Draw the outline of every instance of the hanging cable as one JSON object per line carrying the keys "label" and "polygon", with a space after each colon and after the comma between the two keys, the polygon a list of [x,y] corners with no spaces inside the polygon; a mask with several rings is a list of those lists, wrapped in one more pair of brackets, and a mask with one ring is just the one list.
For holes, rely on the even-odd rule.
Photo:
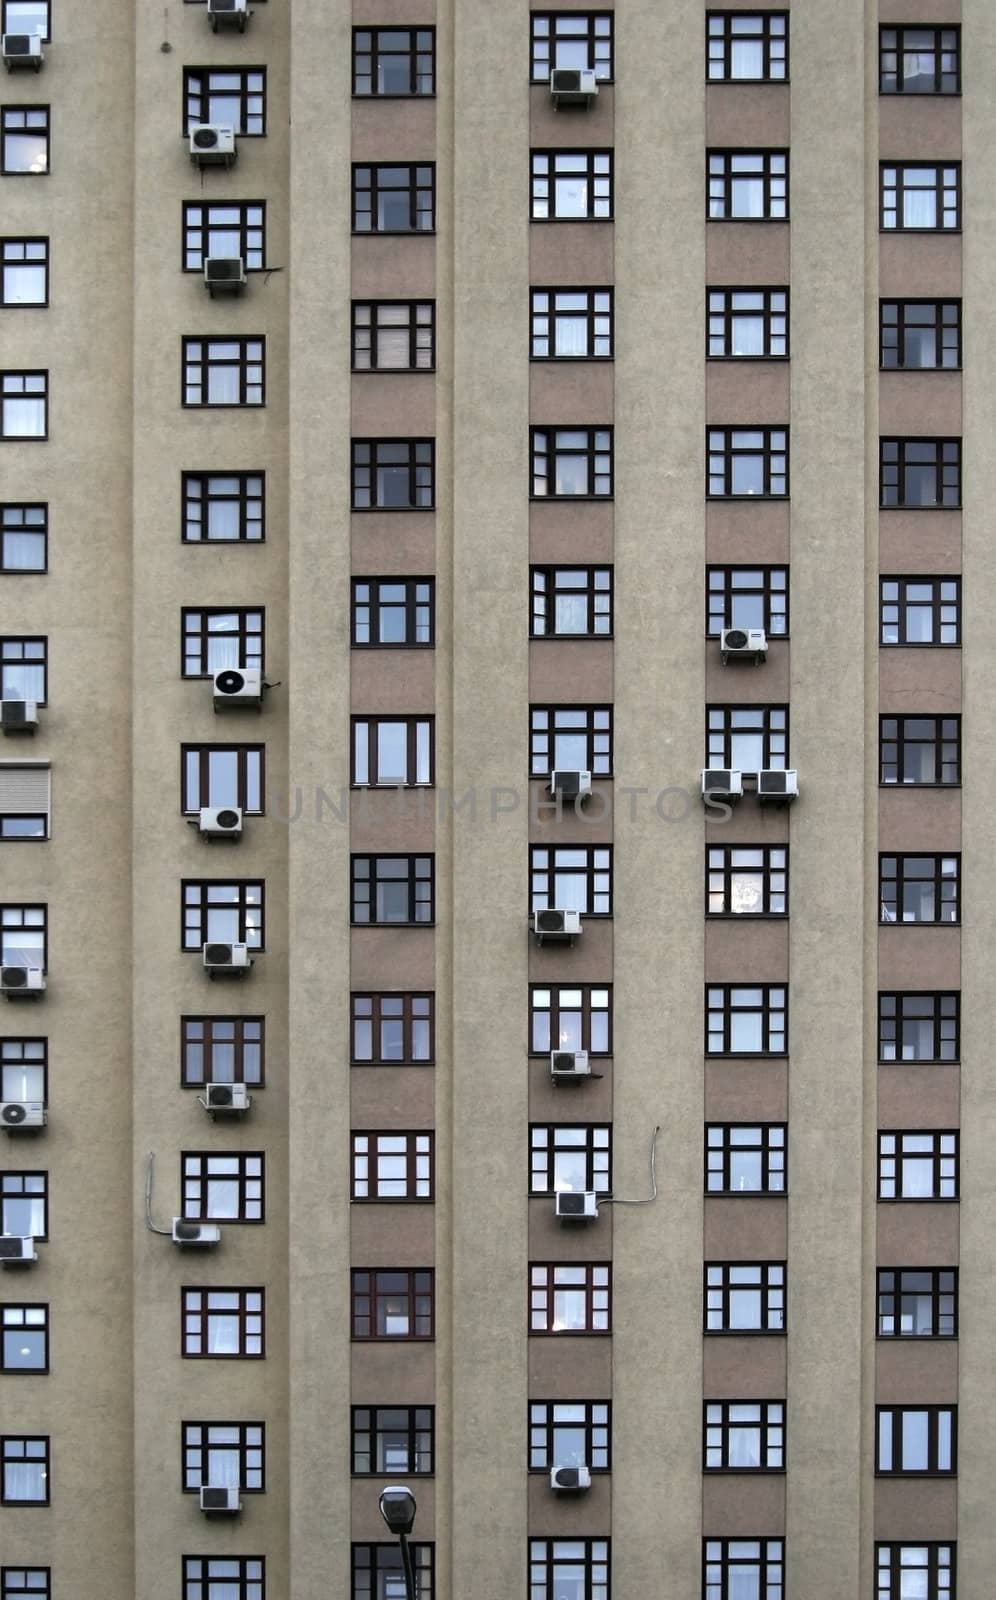
{"label": "hanging cable", "polygon": [[628,1204],[635,1205],[649,1203],[657,1199],[656,1160],[656,1148],[657,1140],[660,1129],[659,1125],[654,1128],[651,1142],[650,1161],[651,1195],[637,1199],[611,1196],[599,1196],[598,1201],[599,1205],[618,1204]]}
{"label": "hanging cable", "polygon": [[172,1237],[172,1228],[166,1229],[156,1226],[152,1219],[152,1196],[154,1161],[154,1153],[150,1152],[147,1158],[147,1171],[145,1200],[146,1224],[148,1230],[158,1234]]}

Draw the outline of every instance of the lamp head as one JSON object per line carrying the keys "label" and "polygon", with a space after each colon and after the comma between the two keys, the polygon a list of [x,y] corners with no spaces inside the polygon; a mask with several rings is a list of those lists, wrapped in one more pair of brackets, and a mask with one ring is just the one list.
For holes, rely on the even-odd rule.
{"label": "lamp head", "polygon": [[413,1526],[417,1509],[414,1494],[406,1487],[399,1484],[385,1487],[379,1497],[379,1506],[382,1517],[390,1532],[396,1536],[409,1534]]}

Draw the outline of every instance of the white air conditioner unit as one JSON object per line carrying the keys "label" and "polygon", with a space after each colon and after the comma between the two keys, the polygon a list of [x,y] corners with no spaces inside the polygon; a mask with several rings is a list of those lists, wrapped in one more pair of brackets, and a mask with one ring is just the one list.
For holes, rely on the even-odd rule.
{"label": "white air conditioner unit", "polygon": [[561,1220],[571,1222],[583,1222],[596,1219],[598,1215],[598,1195],[593,1190],[583,1192],[558,1192],[555,1196],[555,1216]]}
{"label": "white air conditioner unit", "polygon": [[241,1116],[251,1108],[252,1100],[246,1085],[242,1083],[231,1083],[209,1082],[205,1086],[202,1102],[206,1110],[214,1116]]}
{"label": "white air conditioner unit", "polygon": [[46,1111],[43,1102],[0,1101],[0,1128],[7,1132],[14,1132],[42,1128],[46,1123]]}
{"label": "white air conditioner unit", "polygon": [[218,974],[227,975],[245,976],[251,968],[252,962],[247,945],[243,943],[225,943],[209,941],[202,946],[202,961],[204,967],[212,978]]}
{"label": "white air conditioner unit", "polygon": [[207,0],[207,10],[213,32],[217,32],[220,24],[235,26],[243,33],[246,29],[249,18],[248,0]]}
{"label": "white air conditioner unit", "polygon": [[242,1506],[239,1496],[240,1492],[238,1488],[226,1487],[202,1486],[199,1492],[200,1506],[201,1511],[210,1516],[234,1516],[241,1512]]}
{"label": "white air conditioner unit", "polygon": [[550,74],[550,89],[551,97],[557,109],[566,106],[580,106],[587,108],[593,104],[598,94],[598,86],[595,71],[590,69],[553,68]]}
{"label": "white air conditioner unit", "polygon": [[591,773],[587,771],[578,771],[557,769],[551,772],[548,782],[548,792],[552,795],[559,795],[566,799],[583,799],[591,794],[592,784]]}
{"label": "white air conditioner unit", "polygon": [[721,653],[724,664],[731,658],[752,660],[755,665],[765,660],[768,648],[765,630],[761,628],[751,628],[747,629],[731,627],[722,629],[720,643]]}
{"label": "white air conditioner unit", "polygon": [[725,769],[707,768],[701,772],[701,792],[704,800],[714,800],[732,801],[740,799],[743,794],[743,779],[742,772],[736,769]]}
{"label": "white air conditioner unit", "polygon": [[247,275],[242,257],[207,257],[203,265],[204,281],[212,298],[217,294],[240,294],[247,283]]}
{"label": "white air conditioner unit", "polygon": [[33,1237],[21,1237],[1,1236],[0,1241],[0,1267],[26,1266],[35,1263],[38,1258],[35,1250]]}
{"label": "white air conditioner unit", "polygon": [[21,733],[34,734],[38,726],[38,710],[36,702],[16,699],[5,699],[0,702],[0,726],[4,735]]}
{"label": "white air conditioner unit", "polygon": [[221,1228],[215,1223],[192,1221],[175,1217],[172,1221],[172,1239],[175,1244],[186,1247],[204,1247],[218,1245],[221,1239]]}
{"label": "white air conditioner unit", "polygon": [[11,33],[2,35],[2,58],[9,73],[16,68],[31,68],[36,72],[40,71],[44,58],[43,43],[41,37],[36,34],[23,34]]}
{"label": "white air conditioner unit", "polygon": [[757,796],[762,803],[790,804],[799,795],[797,771],[793,769],[786,770],[764,769],[757,772]]}
{"label": "white air conditioner unit", "polygon": [[201,807],[198,816],[198,828],[200,833],[209,839],[226,838],[237,841],[241,836],[243,829],[243,813],[240,807]]}
{"label": "white air conditioner unit", "polygon": [[554,1082],[575,1081],[591,1076],[588,1053],[584,1051],[573,1052],[567,1051],[552,1051],[550,1060],[551,1076]]}
{"label": "white air conditioner unit", "polygon": [[579,1494],[591,1488],[591,1474],[586,1464],[578,1466],[554,1466],[550,1473],[550,1486],[555,1492],[565,1494]]}
{"label": "white air conditioner unit", "polygon": [[226,709],[261,709],[265,685],[261,668],[234,668],[230,667],[213,672],[213,694],[215,710]]}
{"label": "white air conditioner unit", "polygon": [[577,911],[568,911],[553,909],[535,911],[532,916],[533,931],[540,943],[568,942],[572,943],[582,933],[581,914]]}
{"label": "white air conditioner unit", "polygon": [[34,967],[12,966],[0,967],[0,991],[6,999],[39,998],[44,993],[46,986],[46,977],[42,969]]}
{"label": "white air conditioner unit", "polygon": [[199,166],[216,165],[231,167],[236,160],[237,150],[234,128],[228,126],[205,124],[195,124],[189,128],[189,151],[191,160]]}

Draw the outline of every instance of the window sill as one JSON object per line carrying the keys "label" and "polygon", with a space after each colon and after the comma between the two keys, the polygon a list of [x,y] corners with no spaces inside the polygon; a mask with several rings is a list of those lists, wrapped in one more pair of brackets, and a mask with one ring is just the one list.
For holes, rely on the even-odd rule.
{"label": "window sill", "polygon": [[372,238],[433,238],[437,230],[433,229],[403,229],[397,230],[377,229],[361,230],[353,229],[350,237],[359,239]]}
{"label": "window sill", "polygon": [[789,224],[790,220],[789,216],[781,217],[716,217],[706,216],[706,225],[723,225],[732,224],[736,225],[751,224],[774,225]]}
{"label": "window sill", "polygon": [[254,402],[218,403],[181,401],[181,409],[201,409],[214,411],[257,410],[265,409],[265,401]]}
{"label": "window sill", "polygon": [[[351,1069],[374,1068],[384,1067],[389,1068],[432,1067],[436,1064],[433,1058],[428,1060],[384,1061],[360,1060],[351,1060],[349,1064]],[[353,926],[366,926],[359,924]]]}
{"label": "window sill", "polygon": [[526,1333],[528,1338],[570,1338],[587,1337],[604,1338],[611,1337],[612,1329],[569,1329],[541,1330],[529,1328]]}
{"label": "window sill", "polygon": [[434,101],[437,97],[435,91],[428,93],[424,92],[363,94],[354,92],[350,95],[353,102],[361,104],[370,102],[375,103],[387,100],[400,101],[418,101],[425,100]]}
{"label": "window sill", "polygon": [[[548,1050],[540,1051],[531,1050],[527,1053],[529,1060],[544,1060],[548,1062],[551,1053],[573,1053],[566,1051],[566,1047],[552,1047]],[[588,1049],[587,1053],[590,1060],[607,1063],[611,1062],[613,1058],[611,1053],[597,1053]]]}
{"label": "window sill", "polygon": [[947,374],[963,372],[963,367],[961,363],[956,366],[938,366],[922,367],[898,366],[887,366],[880,363],[878,370],[882,373],[890,373],[902,375]]}
{"label": "window sill", "polygon": [[411,505],[399,506],[373,506],[359,507],[354,505],[350,507],[351,514],[362,515],[372,513],[418,513],[422,514],[433,513],[436,509],[434,504],[427,506],[415,506]]}
{"label": "window sill", "polygon": [[611,642],[614,637],[613,632],[593,634],[567,633],[529,634],[530,642],[555,642],[568,641]]}
{"label": "window sill", "polygon": [[541,365],[565,365],[569,366],[587,363],[605,365],[614,363],[614,355],[606,356],[583,355],[579,356],[549,356],[543,357],[530,355],[530,362]]}
{"label": "window sill", "polygon": [[946,650],[958,650],[962,648],[960,641],[955,644],[949,644],[929,642],[903,641],[880,641],[880,649]]}
{"label": "window sill", "polygon": [[782,1061],[790,1059],[788,1050],[781,1052],[704,1052],[704,1061],[737,1060],[755,1061],[762,1060]]}
{"label": "window sill", "polygon": [[416,1205],[422,1207],[432,1207],[435,1203],[435,1198],[403,1196],[382,1197],[378,1196],[360,1197],[350,1196],[350,1205],[355,1206],[382,1205],[390,1206],[409,1205]]}
{"label": "window sill", "polygon": [[[179,1086],[182,1091],[204,1092],[209,1082],[216,1083],[221,1080],[211,1079],[198,1082],[182,1081]],[[225,1085],[229,1087],[236,1086],[243,1086],[251,1092],[264,1089],[266,1084],[262,1081],[257,1082],[244,1079],[239,1079]]]}
{"label": "window sill", "polygon": [[877,1058],[877,1065],[893,1066],[907,1068],[960,1067],[960,1056],[952,1059],[931,1058],[931,1059],[904,1060],[900,1058]]}
{"label": "window sill", "polygon": [[769,921],[787,921],[789,916],[788,911],[779,913],[775,912],[742,913],[724,912],[711,912],[707,910],[705,914],[707,920],[714,921],[746,922]]}
{"label": "window sill", "polygon": [[781,495],[758,495],[710,494],[706,493],[706,503],[789,503],[790,498],[789,494]]}
{"label": "window sill", "polygon": [[890,791],[902,791],[930,789],[935,790],[952,790],[957,791],[961,789],[961,782],[953,783],[902,782],[903,783],[880,780],[879,789]]}
{"label": "window sill", "polygon": [[876,1196],[876,1202],[880,1205],[923,1205],[928,1204],[950,1206],[960,1204],[960,1196],[946,1197],[940,1196],[908,1197],[900,1196],[890,1197]]}
{"label": "window sill", "polygon": [[962,231],[961,227],[953,228],[889,228],[880,224],[880,234],[884,236],[911,236],[927,237],[931,236],[952,237],[957,237],[961,235]]}
{"label": "window sill", "polygon": [[740,78],[729,77],[719,78],[711,78],[707,76],[705,81],[706,87],[734,87],[777,88],[788,87],[791,81],[788,77],[775,79],[753,78],[748,77]]}
{"label": "window sill", "polygon": [[13,577],[30,577],[47,575],[48,570],[47,566],[35,569],[27,568],[0,568],[0,578]]}
{"label": "window sill", "polygon": [[[765,629],[768,645],[790,642],[791,637],[790,633],[782,633],[774,634]],[[707,643],[719,645],[721,638],[721,632],[707,633],[705,639]],[[737,625],[732,623],[724,624],[724,628],[731,628]]]}
{"label": "window sill", "polygon": [[436,787],[434,783],[410,784],[406,783],[392,784],[385,783],[367,784],[352,783],[349,787],[352,792],[364,792],[368,791],[383,792],[396,792],[400,790],[406,792],[431,792]]}
{"label": "window sill", "polygon": [[955,504],[940,504],[918,505],[888,503],[880,502],[879,507],[880,511],[922,512],[936,512],[940,511],[949,512],[959,511],[963,509],[961,503]]}
{"label": "window sill", "polygon": [[784,1477],[787,1471],[786,1467],[749,1467],[740,1468],[732,1466],[716,1468],[703,1466],[703,1477],[709,1478],[725,1476],[775,1477],[780,1476]]}
{"label": "window sill", "polygon": [[430,367],[406,367],[384,368],[373,367],[359,368],[352,366],[350,370],[353,376],[379,376],[383,377],[406,376],[425,376],[434,375],[437,369],[434,365]]}
{"label": "window sill", "polygon": [[[255,539],[187,539],[181,535],[181,544],[185,547],[193,548],[206,547],[214,549],[221,548],[250,548],[265,545],[265,538]],[[194,3],[194,0],[188,0],[188,3]]]}
{"label": "window sill", "polygon": [[407,930],[411,929],[422,930],[434,929],[436,925],[434,921],[418,922],[357,922],[351,919],[349,925],[351,929],[368,929],[381,930],[388,929]]}
{"label": "window sill", "polygon": [[47,300],[43,302],[22,302],[0,303],[0,310],[37,310],[50,308]]}
{"label": "window sill", "polygon": [[877,925],[883,928],[909,929],[914,928],[947,928],[958,929],[961,925],[960,920],[941,920],[927,921],[922,919],[910,920],[884,920],[880,918]]}
{"label": "window sill", "polygon": [[590,217],[573,216],[567,217],[539,217],[531,216],[529,220],[532,225],[567,224],[610,224],[614,222],[614,216]]}
{"label": "window sill", "polygon": [[944,1335],[939,1334],[919,1335],[906,1334],[902,1335],[891,1335],[876,1333],[876,1342],[886,1344],[936,1342],[957,1342],[958,1334]]}
{"label": "window sill", "polygon": [[778,364],[787,364],[791,358],[787,355],[783,356],[767,355],[745,356],[729,355],[719,356],[707,354],[706,358],[707,364],[711,362],[735,363],[743,363],[756,364],[766,362]]}
{"label": "window sill", "polygon": [[757,1338],[761,1337],[782,1338],[787,1337],[787,1329],[769,1329],[732,1329],[704,1330],[703,1337],[708,1340],[724,1338]]}
{"label": "window sill", "polygon": [[580,503],[613,503],[614,494],[598,495],[540,495],[532,494],[528,497],[531,503],[575,504]]}
{"label": "window sill", "polygon": [[404,644],[391,642],[383,644],[377,643],[369,644],[351,643],[350,649],[357,651],[402,650],[423,651],[429,651],[435,648],[434,642],[430,644]]}
{"label": "window sill", "polygon": [[787,1200],[789,1193],[786,1189],[781,1191],[746,1191],[704,1190],[705,1199],[716,1198],[739,1199]]}

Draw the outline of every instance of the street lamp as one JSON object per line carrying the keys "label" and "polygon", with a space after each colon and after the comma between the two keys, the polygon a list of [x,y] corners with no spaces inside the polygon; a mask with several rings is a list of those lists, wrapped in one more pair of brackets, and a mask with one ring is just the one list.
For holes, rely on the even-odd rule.
{"label": "street lamp", "polygon": [[417,1508],[414,1494],[404,1485],[392,1485],[385,1488],[379,1496],[379,1508],[383,1519],[389,1531],[397,1536],[400,1544],[407,1600],[417,1600],[414,1570],[407,1537],[412,1531]]}

